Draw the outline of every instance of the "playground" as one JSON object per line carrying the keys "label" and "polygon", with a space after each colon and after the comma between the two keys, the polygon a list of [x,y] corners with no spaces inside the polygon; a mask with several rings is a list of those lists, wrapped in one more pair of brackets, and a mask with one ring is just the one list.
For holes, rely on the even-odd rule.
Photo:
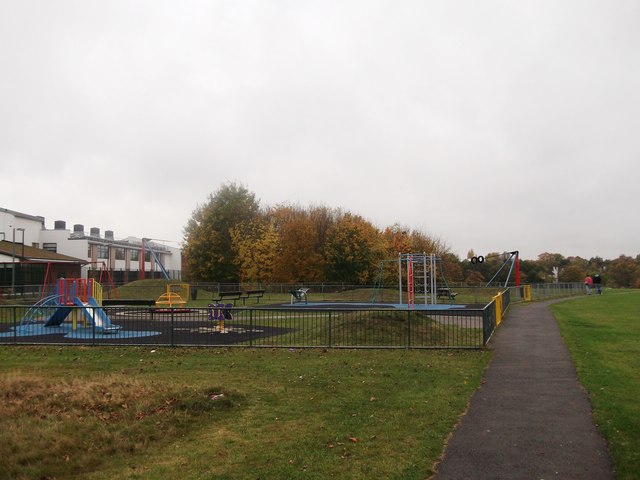
{"label": "playground", "polygon": [[[166,283],[151,301],[149,295],[121,298],[104,298],[103,286],[94,279],[73,278],[56,280],[53,291],[43,288],[48,294],[26,310],[13,313],[13,322],[0,321],[0,342],[23,343],[131,344],[170,345],[329,346],[419,348],[439,347],[478,348],[485,344],[509,304],[511,295],[503,300],[500,286],[490,288],[489,300],[484,303],[456,302],[458,298],[470,298],[451,289],[443,272],[441,258],[423,253],[400,254],[395,260],[381,262],[375,285],[358,300],[344,301],[317,298],[317,294],[305,286],[290,290],[288,301],[270,302],[259,303],[266,293],[264,289],[211,291],[208,304],[201,289],[185,283]],[[511,252],[509,277],[514,266],[517,273],[517,252]],[[191,298],[192,293],[201,298],[197,301]],[[253,305],[244,305],[247,300],[254,301]],[[486,311],[487,305],[493,305],[492,310]]]}
{"label": "playground", "polygon": [[[6,330],[5,322],[0,328],[0,339],[13,339],[20,342],[39,343],[98,343],[121,344],[168,343],[180,345],[218,345],[242,343],[254,338],[282,334],[288,329],[266,326],[256,328],[240,324],[233,324],[232,304],[212,304],[206,309],[191,309],[183,308],[186,302],[168,286],[166,293],[161,295],[153,308],[117,307],[103,307],[102,286],[93,279],[61,278],[56,281],[55,291],[30,307],[22,317],[19,324]],[[150,337],[163,337],[163,340],[154,339]]]}
{"label": "playground", "polygon": [[[491,349],[456,351],[219,348],[167,349],[151,347],[115,348],[2,347],[0,381],[6,400],[0,408],[3,432],[1,478],[23,478],[92,476],[106,478],[136,475],[142,478],[195,478],[214,475],[231,478],[299,478],[312,475],[318,478],[429,478],[447,443],[450,448],[436,478],[469,478],[461,469],[470,464],[473,478],[485,473],[502,478],[520,477],[541,478],[610,478],[591,462],[604,458],[587,445],[594,437],[574,407],[575,373],[570,360],[562,358],[557,337],[548,330],[555,323],[543,314],[543,303],[511,309]],[[596,421],[606,434],[614,457],[617,478],[637,478],[639,433],[637,409],[638,383],[633,373],[638,366],[637,312],[640,295],[637,291],[613,291],[600,297],[586,296],[560,304],[565,314],[557,320],[572,333],[565,339],[577,361],[582,386],[595,394],[593,406]],[[92,445],[79,455],[69,455],[69,445]],[[583,418],[594,421],[590,408]],[[491,357],[495,363],[487,370]]]}

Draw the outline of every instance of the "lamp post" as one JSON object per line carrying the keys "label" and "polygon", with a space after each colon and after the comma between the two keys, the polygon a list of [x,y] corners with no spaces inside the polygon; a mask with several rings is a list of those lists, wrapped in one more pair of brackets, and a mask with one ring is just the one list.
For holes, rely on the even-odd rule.
{"label": "lamp post", "polygon": [[18,228],[10,226],[12,229],[12,236],[13,234],[12,241],[12,276],[11,291],[14,298],[15,298],[15,267],[16,269],[15,260],[15,234],[16,230],[21,231],[22,233],[22,241],[24,244],[24,234],[25,228]]}

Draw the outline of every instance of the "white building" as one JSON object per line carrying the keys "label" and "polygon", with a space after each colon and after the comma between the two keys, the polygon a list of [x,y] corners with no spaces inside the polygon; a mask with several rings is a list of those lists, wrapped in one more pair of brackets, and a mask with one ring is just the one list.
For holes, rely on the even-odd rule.
{"label": "white building", "polygon": [[91,270],[108,270],[115,283],[123,283],[141,278],[165,278],[165,274],[171,279],[181,279],[181,249],[134,237],[116,239],[113,230],[106,230],[102,237],[99,228],[92,226],[87,234],[82,224],[75,224],[72,231],[66,227],[66,221],[56,220],[53,229],[47,229],[44,217],[31,215],[6,209],[0,207],[0,239],[17,244],[19,250],[21,244],[76,258],[85,259],[86,263],[82,268],[82,276],[87,277]]}

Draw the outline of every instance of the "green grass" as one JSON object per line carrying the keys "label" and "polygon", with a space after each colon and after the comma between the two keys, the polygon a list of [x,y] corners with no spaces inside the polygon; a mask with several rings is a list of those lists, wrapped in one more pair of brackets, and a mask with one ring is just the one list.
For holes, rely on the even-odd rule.
{"label": "green grass", "polygon": [[607,290],[603,296],[585,296],[576,300],[553,305],[552,309],[558,321],[562,334],[575,362],[580,382],[588,392],[594,409],[595,420],[599,429],[607,439],[619,479],[637,479],[640,471],[640,353],[640,290]]}
{"label": "green grass", "polygon": [[3,433],[0,445],[0,478],[158,479],[163,478],[220,479],[273,478],[423,479],[431,476],[433,465],[442,453],[445,439],[465,409],[470,395],[478,386],[491,355],[490,351],[438,352],[434,351],[217,349],[26,347],[0,347],[0,428]]}
{"label": "green grass", "polygon": [[276,340],[278,346],[387,347],[481,347],[483,340],[482,328],[467,328],[467,324],[443,323],[421,311],[377,310],[306,311],[268,310],[239,310],[234,313],[234,322],[246,325],[250,324],[255,328],[271,325],[292,330],[288,333],[282,334],[276,338],[254,339],[250,345],[259,345]]}

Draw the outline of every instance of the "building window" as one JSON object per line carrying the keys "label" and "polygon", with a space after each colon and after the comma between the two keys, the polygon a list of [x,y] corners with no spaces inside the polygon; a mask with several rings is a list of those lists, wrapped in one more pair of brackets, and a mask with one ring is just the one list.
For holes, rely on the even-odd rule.
{"label": "building window", "polygon": [[122,247],[116,247],[115,250],[115,259],[118,260],[125,260],[125,249]]}
{"label": "building window", "polygon": [[32,247],[37,248],[41,247],[39,246],[41,245],[37,242],[33,242],[32,245]]}
{"label": "building window", "polygon": [[97,244],[99,245],[96,245],[97,253],[97,258],[103,259],[107,259],[108,257],[109,251],[109,247],[106,245]]}
{"label": "building window", "polygon": [[133,261],[139,261],[139,257],[140,251],[138,250],[130,250],[130,260]]}
{"label": "building window", "polygon": [[43,250],[49,251],[50,252],[57,253],[57,243],[45,243],[47,242],[43,243]]}

